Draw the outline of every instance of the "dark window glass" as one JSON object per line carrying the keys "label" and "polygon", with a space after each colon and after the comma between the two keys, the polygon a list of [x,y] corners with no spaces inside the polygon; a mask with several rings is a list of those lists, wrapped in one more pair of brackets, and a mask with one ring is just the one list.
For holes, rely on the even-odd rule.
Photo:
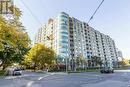
{"label": "dark window glass", "polygon": [[68,34],[68,32],[60,32],[63,34]]}

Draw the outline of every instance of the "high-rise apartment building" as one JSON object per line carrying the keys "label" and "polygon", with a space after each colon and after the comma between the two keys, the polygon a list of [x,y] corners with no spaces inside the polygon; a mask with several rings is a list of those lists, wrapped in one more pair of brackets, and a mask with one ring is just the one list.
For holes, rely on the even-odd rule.
{"label": "high-rise apartment building", "polygon": [[58,16],[53,19],[49,19],[47,24],[44,24],[39,30],[36,36],[35,37],[35,43],[42,43],[46,45],[47,47],[51,47],[56,52],[57,56],[57,58],[61,61],[65,61],[65,58],[69,58],[69,59],[73,58],[74,59],[80,56],[83,56],[87,62],[88,61],[92,59],[91,58],[94,56],[102,57],[101,58],[104,64],[106,64],[110,66],[116,65],[118,60],[117,59],[116,49],[114,40],[110,37],[109,36],[102,33],[101,33],[88,25],[87,23],[78,20],[78,19],[71,17],[67,14],[65,12],[61,12]]}

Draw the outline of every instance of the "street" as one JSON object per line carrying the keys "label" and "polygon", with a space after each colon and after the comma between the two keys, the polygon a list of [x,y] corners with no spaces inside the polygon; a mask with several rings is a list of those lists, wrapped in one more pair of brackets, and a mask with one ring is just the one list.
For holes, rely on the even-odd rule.
{"label": "street", "polygon": [[0,77],[0,87],[129,87],[130,83],[130,70],[116,70],[115,73],[111,74],[102,74],[94,72],[78,73],[73,73],[69,74],[63,73],[49,73],[45,74],[41,73],[28,72],[24,72],[22,76],[14,76]]}

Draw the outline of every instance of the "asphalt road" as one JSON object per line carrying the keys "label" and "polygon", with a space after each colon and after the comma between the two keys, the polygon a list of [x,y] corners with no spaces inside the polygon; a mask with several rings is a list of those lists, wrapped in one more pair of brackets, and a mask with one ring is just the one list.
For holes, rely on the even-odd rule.
{"label": "asphalt road", "polygon": [[0,87],[129,87],[130,83],[130,70],[117,70],[119,71],[114,71],[116,72],[112,74],[108,74],[92,73],[75,73],[71,74],[61,73],[48,73],[48,74],[28,72],[24,72],[22,76],[14,76],[0,77]]}

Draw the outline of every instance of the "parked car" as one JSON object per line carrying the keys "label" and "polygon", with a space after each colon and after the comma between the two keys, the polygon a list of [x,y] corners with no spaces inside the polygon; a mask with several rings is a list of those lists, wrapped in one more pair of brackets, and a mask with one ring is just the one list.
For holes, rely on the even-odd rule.
{"label": "parked car", "polygon": [[103,73],[114,73],[114,69],[111,67],[101,67],[100,72]]}
{"label": "parked car", "polygon": [[21,75],[22,74],[22,70],[19,68],[15,68],[13,71],[13,75],[15,76],[16,75]]}

